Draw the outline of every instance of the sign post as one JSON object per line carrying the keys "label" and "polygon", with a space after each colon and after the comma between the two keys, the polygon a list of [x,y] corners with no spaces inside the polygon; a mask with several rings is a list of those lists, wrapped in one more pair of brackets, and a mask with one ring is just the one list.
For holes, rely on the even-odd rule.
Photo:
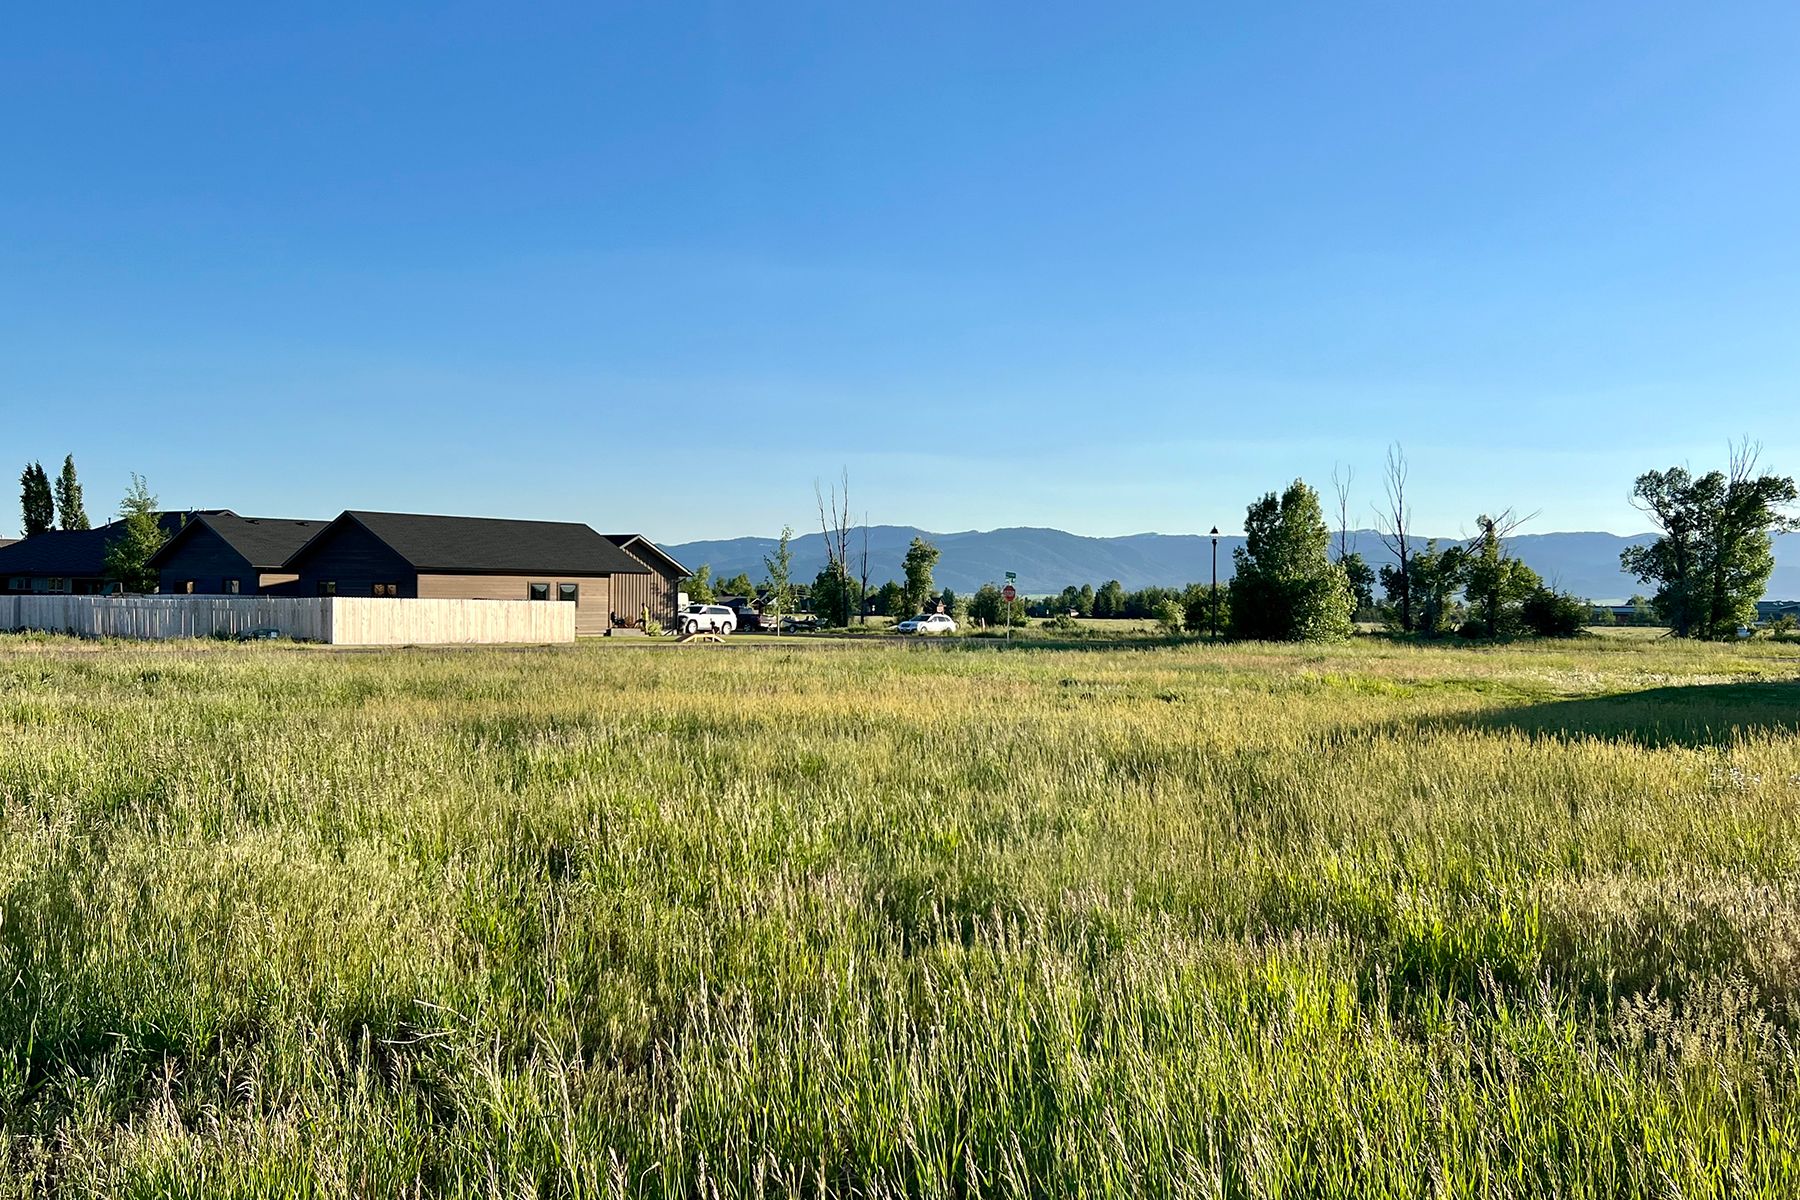
{"label": "sign post", "polygon": [[1006,631],[1005,640],[1010,645],[1010,634],[1012,606],[1018,594],[1014,585],[1016,573],[1008,570],[1005,574],[1007,582],[1002,591],[1002,595],[1006,606]]}

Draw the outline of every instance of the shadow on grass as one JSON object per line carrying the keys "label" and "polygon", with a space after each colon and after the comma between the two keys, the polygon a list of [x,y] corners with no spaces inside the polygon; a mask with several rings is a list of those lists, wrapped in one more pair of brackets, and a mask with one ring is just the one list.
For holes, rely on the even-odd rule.
{"label": "shadow on grass", "polygon": [[1443,726],[1483,730],[1516,731],[1535,737],[1592,738],[1634,742],[1648,747],[1729,745],[1742,736],[1800,733],[1800,682],[1751,682],[1726,684],[1672,686],[1621,694],[1547,702],[1447,719]]}

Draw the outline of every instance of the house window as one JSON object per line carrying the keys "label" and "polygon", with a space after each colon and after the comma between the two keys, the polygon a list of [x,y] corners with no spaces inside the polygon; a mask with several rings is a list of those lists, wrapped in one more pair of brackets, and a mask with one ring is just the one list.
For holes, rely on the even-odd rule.
{"label": "house window", "polygon": [[225,587],[224,589],[227,594],[235,595],[240,594],[240,580],[235,579],[228,579],[224,581]]}
{"label": "house window", "polygon": [[57,593],[66,592],[68,587],[66,578],[56,577],[51,577],[48,581],[47,591]]}
{"label": "house window", "polygon": [[379,582],[372,585],[372,595],[379,597],[398,597],[398,586],[396,582]]}
{"label": "house window", "polygon": [[550,585],[546,583],[535,583],[528,583],[528,598],[533,601],[545,601],[549,600]]}
{"label": "house window", "polygon": [[176,592],[183,594],[193,594],[195,590],[195,580],[186,580],[178,582]]}
{"label": "house window", "polygon": [[558,583],[558,597],[559,601],[578,603],[579,597],[579,588],[577,584],[571,583]]}
{"label": "house window", "polygon": [[337,592],[337,584],[335,580],[325,580],[317,582],[317,594],[324,597],[335,596]]}

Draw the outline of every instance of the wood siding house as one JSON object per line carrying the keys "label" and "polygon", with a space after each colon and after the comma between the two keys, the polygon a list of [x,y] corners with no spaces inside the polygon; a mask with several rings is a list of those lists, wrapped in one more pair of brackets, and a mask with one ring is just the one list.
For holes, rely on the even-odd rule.
{"label": "wood siding house", "polygon": [[641,534],[606,534],[607,539],[644,566],[649,573],[642,575],[619,575],[614,582],[613,608],[627,624],[635,623],[645,610],[666,629],[674,629],[681,581],[691,573],[686,567]]}
{"label": "wood siding house", "polygon": [[227,514],[197,514],[150,560],[159,577],[159,591],[166,594],[246,595],[290,595],[295,575],[284,568],[288,560],[327,525],[327,521],[243,517]]}
{"label": "wood siding house", "polygon": [[574,523],[351,511],[328,523],[284,564],[296,578],[290,585],[298,595],[371,596],[558,601],[576,604],[576,634],[599,635],[609,631],[615,580],[631,585],[650,571],[642,562],[584,524]]}

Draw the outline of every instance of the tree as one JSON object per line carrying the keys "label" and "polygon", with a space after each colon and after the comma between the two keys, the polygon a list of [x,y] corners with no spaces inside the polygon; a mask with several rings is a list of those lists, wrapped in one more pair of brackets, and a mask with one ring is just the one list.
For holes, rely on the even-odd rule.
{"label": "tree", "polygon": [[1457,607],[1454,598],[1467,584],[1468,551],[1455,544],[1439,552],[1437,540],[1432,539],[1421,549],[1414,549],[1409,556],[1405,571],[1394,565],[1383,566],[1378,574],[1389,603],[1389,616],[1394,628],[1408,631],[1400,601],[1403,597],[1409,602],[1412,622],[1410,631],[1434,636],[1449,632],[1453,625]]}
{"label": "tree", "polygon": [[[1387,508],[1376,510],[1377,531],[1383,543],[1398,562],[1398,569],[1383,568],[1382,579],[1390,601],[1396,608],[1400,630],[1410,632],[1415,629],[1410,565],[1411,551],[1408,531],[1411,514],[1407,506],[1406,487],[1409,470],[1402,447],[1396,442],[1390,446],[1386,460],[1384,486]],[[1395,588],[1386,588],[1391,572]]]}
{"label": "tree", "polygon": [[829,563],[817,575],[811,587],[812,609],[824,623],[837,626],[847,626],[857,604],[854,580],[845,576],[843,564]]}
{"label": "tree", "polygon": [[[829,614],[834,623],[847,625],[851,611],[860,609],[863,592],[857,589],[850,554],[851,518],[847,468],[842,468],[840,484],[831,486],[829,500],[815,479],[815,494],[827,556],[827,572],[832,578],[826,594],[832,608]],[[866,576],[866,529],[863,572]]]}
{"label": "tree", "polygon": [[681,590],[686,592],[691,603],[709,604],[714,601],[715,595],[711,582],[711,569],[709,564],[702,564],[683,584]]}
{"label": "tree", "polygon": [[889,580],[873,593],[873,609],[875,614],[898,618],[913,615],[905,609],[906,596],[905,589],[897,581]]}
{"label": "tree", "polygon": [[784,526],[778,541],[777,548],[764,558],[764,564],[768,574],[770,597],[769,605],[772,609],[775,627],[779,629],[779,619],[782,613],[790,609],[792,602],[792,552],[791,543],[793,532],[791,526]]}
{"label": "tree", "polygon": [[868,515],[866,511],[861,528],[858,588],[859,604],[859,621],[866,625],[868,613],[869,581],[868,558]]}
{"label": "tree", "polygon": [[1158,603],[1154,614],[1161,632],[1169,635],[1179,634],[1182,630],[1186,615],[1182,604],[1171,595],[1164,598]]}
{"label": "tree", "polygon": [[714,583],[713,590],[715,595],[755,597],[755,585],[746,572],[740,571],[736,576]]}
{"label": "tree", "polygon": [[1524,627],[1522,609],[1527,598],[1543,587],[1540,577],[1523,562],[1505,554],[1503,540],[1536,514],[1518,518],[1508,509],[1495,516],[1483,515],[1478,518],[1480,533],[1468,550],[1465,593],[1472,610],[1467,632],[1478,636],[1499,637],[1519,633]]}
{"label": "tree", "polygon": [[1080,614],[1091,617],[1095,616],[1096,594],[1091,585],[1084,584],[1078,594],[1076,606]]}
{"label": "tree", "polygon": [[1198,633],[1204,632],[1215,636],[1229,625],[1230,584],[1220,585],[1216,590],[1209,584],[1192,584],[1183,592],[1184,622],[1188,631]]}
{"label": "tree", "polygon": [[55,518],[54,501],[48,478],[40,463],[33,462],[27,464],[21,476],[22,529],[24,537],[28,538],[52,530]]}
{"label": "tree", "polygon": [[1345,574],[1329,557],[1330,537],[1316,492],[1297,479],[1279,496],[1271,492],[1248,507],[1245,528],[1245,543],[1234,551],[1235,570],[1232,585],[1232,629],[1235,636],[1265,640],[1330,640],[1351,634],[1353,600]]}
{"label": "tree", "polygon": [[1125,608],[1125,593],[1119,580],[1110,580],[1094,593],[1091,609],[1091,616],[1098,618],[1118,618],[1124,616]]}
{"label": "tree", "polygon": [[1539,586],[1528,595],[1521,606],[1521,618],[1526,628],[1540,636],[1573,636],[1580,633],[1588,614],[1588,606],[1574,597]]}
{"label": "tree", "polygon": [[903,560],[905,609],[907,615],[924,611],[926,603],[932,593],[934,567],[940,556],[940,551],[931,543],[919,537],[914,537]]}
{"label": "tree", "polygon": [[90,528],[90,522],[84,508],[82,488],[78,480],[72,455],[67,455],[55,487],[54,499],[59,527],[64,530],[86,530]]}
{"label": "tree", "polygon": [[998,586],[990,582],[981,585],[968,604],[968,617],[989,627],[1005,626],[1009,621],[1013,625],[1022,625],[1027,617],[1027,604],[1022,598],[1016,598],[1009,604]]}
{"label": "tree", "polygon": [[1332,480],[1336,502],[1336,514],[1338,518],[1336,561],[1343,563],[1356,551],[1348,529],[1348,516],[1351,487],[1355,477],[1354,467],[1345,467],[1341,474],[1338,465],[1334,463]]}
{"label": "tree", "polygon": [[120,504],[121,532],[107,544],[104,555],[104,574],[124,592],[149,593],[157,590],[157,572],[148,563],[168,538],[161,524],[157,497],[149,491],[143,478],[133,472],[131,487]]}
{"label": "tree", "polygon": [[1739,626],[1749,623],[1774,567],[1770,534],[1795,527],[1787,508],[1797,499],[1793,478],[1755,474],[1760,448],[1747,440],[1731,448],[1728,472],[1713,471],[1695,479],[1683,468],[1646,472],[1634,482],[1634,504],[1651,517],[1661,535],[1651,545],[1630,547],[1621,554],[1622,567],[1642,581],[1659,585],[1651,601],[1656,613],[1669,624],[1675,636],[1717,640],[1734,637]]}
{"label": "tree", "polygon": [[1343,570],[1352,593],[1356,612],[1363,613],[1373,609],[1375,605],[1374,588],[1376,581],[1376,573],[1359,552],[1352,551],[1338,560],[1338,564]]}

